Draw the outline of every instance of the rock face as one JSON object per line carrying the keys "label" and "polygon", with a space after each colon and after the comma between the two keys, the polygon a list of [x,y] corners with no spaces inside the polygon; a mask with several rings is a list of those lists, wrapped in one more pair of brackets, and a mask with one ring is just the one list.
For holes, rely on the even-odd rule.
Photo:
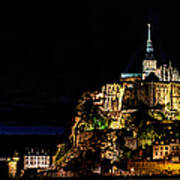
{"label": "rock face", "polygon": [[[70,150],[64,155],[61,166],[66,167],[73,167],[76,163],[76,169],[78,166],[78,161],[80,169],[89,164],[90,167],[96,166],[100,164],[102,165],[105,160],[107,164],[120,163],[124,160],[131,158],[131,156],[137,148],[146,148],[146,146],[152,146],[155,141],[155,139],[160,137],[159,126],[164,120],[169,118],[169,115],[175,119],[178,115],[179,111],[174,109],[172,113],[167,103],[164,109],[163,106],[156,103],[156,94],[153,88],[158,87],[160,88],[160,84],[156,82],[137,82],[131,83],[123,82],[125,85],[119,86],[115,84],[109,85],[103,89],[104,94],[99,92],[88,92],[83,94],[76,109],[74,121],[69,139],[72,144]],[[168,94],[167,97],[163,97],[162,103],[170,101],[168,100]],[[176,87],[172,84],[167,86],[173,88]],[[166,87],[166,83],[164,83],[162,87]],[[172,90],[164,91],[167,93]],[[177,116],[173,115],[174,112]],[[154,92],[154,95],[150,94]]]}
{"label": "rock face", "polygon": [[93,130],[95,131],[83,132],[78,134],[76,138],[77,138],[75,146],[73,146],[69,152],[64,155],[63,163],[60,165],[62,166],[66,169],[68,166],[70,169],[74,169],[74,165],[76,164],[75,170],[76,169],[86,168],[87,172],[87,166],[91,167],[91,171],[99,166],[103,167],[103,163],[105,162],[107,166],[115,163],[119,163],[124,160],[128,158],[128,154],[133,149],[128,148],[127,144],[131,141],[127,137],[128,141],[128,143],[125,138],[122,138],[122,131],[118,130]]}

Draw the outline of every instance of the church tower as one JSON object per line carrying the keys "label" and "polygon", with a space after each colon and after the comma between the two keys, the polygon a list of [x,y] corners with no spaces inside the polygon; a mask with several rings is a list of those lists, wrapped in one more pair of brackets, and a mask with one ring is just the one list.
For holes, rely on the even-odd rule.
{"label": "church tower", "polygon": [[145,60],[143,62],[142,67],[143,75],[143,79],[145,79],[151,72],[155,73],[157,68],[157,60],[155,60],[153,47],[151,37],[151,24],[147,24],[148,28],[148,36],[146,44],[146,49]]}

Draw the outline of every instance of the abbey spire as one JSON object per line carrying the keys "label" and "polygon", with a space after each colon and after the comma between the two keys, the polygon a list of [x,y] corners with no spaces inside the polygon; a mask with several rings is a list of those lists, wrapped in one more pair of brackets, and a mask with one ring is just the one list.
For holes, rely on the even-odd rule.
{"label": "abbey spire", "polygon": [[154,58],[154,53],[152,52],[154,52],[151,38],[151,24],[147,24],[148,28],[148,36],[146,44],[146,50],[145,59],[148,60],[153,60]]}
{"label": "abbey spire", "polygon": [[148,40],[146,41],[151,42],[151,28],[150,30],[151,26],[150,24],[147,24],[148,28]]}
{"label": "abbey spire", "polygon": [[143,69],[142,67],[143,75],[143,79],[145,79],[145,77],[149,76],[149,74],[153,72],[154,73],[156,72],[157,66],[157,60],[155,60],[153,47],[151,37],[151,25],[149,24],[147,24],[148,30],[148,35],[146,43],[146,49],[145,58],[142,65]]}
{"label": "abbey spire", "polygon": [[[169,82],[179,82],[180,84],[180,74],[178,70],[172,66],[171,61],[168,66],[168,64],[162,64],[158,63],[154,56],[154,51],[151,38],[151,24],[147,24],[148,31],[147,31],[146,50],[145,56],[142,62],[142,72],[140,73],[121,73],[121,80],[127,78],[139,78],[143,81],[145,80],[149,81],[153,81],[152,80],[156,82],[158,81]],[[146,79],[147,78],[149,79]]]}

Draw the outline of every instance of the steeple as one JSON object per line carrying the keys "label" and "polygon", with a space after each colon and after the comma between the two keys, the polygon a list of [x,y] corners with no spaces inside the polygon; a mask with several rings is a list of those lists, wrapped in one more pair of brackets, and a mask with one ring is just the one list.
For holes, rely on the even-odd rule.
{"label": "steeple", "polygon": [[147,24],[148,28],[148,40],[146,41],[151,42],[151,28],[150,30],[151,26],[150,24]]}
{"label": "steeple", "polygon": [[157,66],[157,60],[155,60],[153,47],[151,37],[151,25],[149,24],[147,24],[148,28],[148,37],[146,43],[146,48],[145,59],[143,61],[142,66],[142,70],[144,74],[143,80],[144,78],[145,80],[145,77],[149,76],[149,74],[153,72],[154,73],[156,72]]}
{"label": "steeple", "polygon": [[153,60],[154,59],[154,55],[153,50],[154,52],[151,39],[151,24],[147,24],[148,28],[148,38],[146,44],[146,50],[145,59],[148,60]]}

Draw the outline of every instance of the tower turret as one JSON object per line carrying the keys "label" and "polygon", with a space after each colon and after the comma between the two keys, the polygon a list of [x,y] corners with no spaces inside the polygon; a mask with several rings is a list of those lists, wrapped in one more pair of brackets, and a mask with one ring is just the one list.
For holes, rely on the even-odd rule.
{"label": "tower turret", "polygon": [[154,74],[157,68],[157,60],[155,60],[153,47],[151,37],[151,25],[149,24],[147,24],[148,30],[148,37],[146,43],[146,49],[145,60],[143,62],[143,79],[144,79],[152,72],[154,72]]}
{"label": "tower turret", "polygon": [[149,24],[147,24],[148,28],[148,38],[146,44],[146,50],[145,59],[150,59],[150,60],[154,59],[153,47],[151,39],[151,25]]}

